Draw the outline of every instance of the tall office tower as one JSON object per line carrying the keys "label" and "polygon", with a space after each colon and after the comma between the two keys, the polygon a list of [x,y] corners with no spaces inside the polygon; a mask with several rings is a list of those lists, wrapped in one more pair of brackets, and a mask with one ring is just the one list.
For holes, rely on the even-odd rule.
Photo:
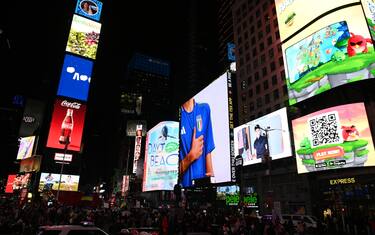
{"label": "tall office tower", "polygon": [[238,102],[238,109],[239,123],[242,124],[249,121],[283,107],[287,97],[287,91],[285,83],[285,74],[278,27],[275,5],[273,0],[262,1],[256,0],[236,0],[232,9],[234,28],[234,35],[236,47],[236,54]]}
{"label": "tall office tower", "polygon": [[229,68],[230,62],[228,59],[228,43],[234,43],[233,20],[232,12],[233,0],[217,0],[218,7],[217,12],[218,37],[218,53],[219,57],[218,59],[219,69],[223,72]]}

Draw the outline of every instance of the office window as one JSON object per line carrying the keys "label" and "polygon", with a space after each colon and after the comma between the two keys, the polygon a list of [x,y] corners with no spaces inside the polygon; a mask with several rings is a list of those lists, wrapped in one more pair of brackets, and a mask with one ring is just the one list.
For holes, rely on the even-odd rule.
{"label": "office window", "polygon": [[248,53],[246,53],[245,58],[246,64],[250,59],[250,54]]}
{"label": "office window", "polygon": [[259,72],[255,72],[254,77],[256,82],[257,81],[258,81],[260,77],[259,76]]}
{"label": "office window", "polygon": [[248,113],[248,108],[246,104],[243,104],[243,112],[244,114]]}
{"label": "office window", "polygon": [[256,69],[258,66],[258,62],[257,58],[254,58],[253,64],[253,68]]}
{"label": "office window", "polygon": [[256,94],[259,94],[260,92],[260,84],[256,85]]}
{"label": "office window", "polygon": [[263,77],[267,76],[267,67],[263,67],[262,70],[262,75]]}
{"label": "office window", "polygon": [[265,97],[265,104],[269,104],[270,102],[270,94],[266,94]]}
{"label": "office window", "polygon": [[256,40],[255,36],[251,38],[251,44],[254,45],[255,45]]}
{"label": "office window", "polygon": [[270,30],[270,25],[268,23],[266,26],[266,32],[267,34],[270,33],[271,29]]}
{"label": "office window", "polygon": [[249,63],[247,64],[246,65],[246,74],[250,74],[251,72],[251,64]]}
{"label": "office window", "polygon": [[253,79],[252,80],[252,76],[250,74],[248,77],[248,84],[251,84]]}
{"label": "office window", "polygon": [[269,86],[268,80],[265,80],[263,83],[263,89],[266,90],[270,87]]}
{"label": "office window", "polygon": [[264,43],[262,41],[259,45],[260,52],[261,51],[265,50],[264,49]]}
{"label": "office window", "polygon": [[272,36],[269,36],[267,39],[268,46],[269,45],[273,44],[272,43]]}
{"label": "office window", "polygon": [[277,18],[276,17],[273,21],[274,28],[278,28]]}
{"label": "office window", "polygon": [[246,101],[247,96],[246,93],[242,93],[241,97],[242,101]]}
{"label": "office window", "polygon": [[253,97],[253,90],[250,88],[248,92],[248,94],[250,98]]}
{"label": "office window", "polygon": [[273,48],[270,48],[268,52],[269,58],[271,58],[271,60],[274,56],[274,52]]}
{"label": "office window", "polygon": [[258,108],[262,107],[262,98],[260,97],[258,97],[256,101],[257,107]]}
{"label": "office window", "polygon": [[278,52],[281,53],[282,51],[281,43],[279,43],[277,47],[278,48]]}
{"label": "office window", "polygon": [[257,26],[259,29],[262,25],[262,24],[261,20],[258,20],[257,22]]}
{"label": "office window", "polygon": [[255,33],[254,32],[254,26],[251,26],[250,31],[251,34]]}
{"label": "office window", "polygon": [[273,96],[274,100],[278,100],[279,98],[279,93],[278,89],[275,89],[273,92]]}
{"label": "office window", "polygon": [[276,85],[277,83],[277,77],[278,76],[274,75],[272,77],[272,85]]}
{"label": "office window", "polygon": [[273,60],[270,65],[270,68],[272,72],[275,71],[276,67],[275,63]]}
{"label": "office window", "polygon": [[241,29],[240,25],[237,29],[237,34],[240,34],[241,33]]}
{"label": "office window", "polygon": [[242,42],[242,37],[240,37],[242,36],[238,37],[238,44],[241,44]]}
{"label": "office window", "polygon": [[242,47],[239,47],[238,52],[239,52],[239,56],[242,56],[243,52],[243,51]]}
{"label": "office window", "polygon": [[259,8],[256,12],[256,16],[257,18],[261,15],[260,14]]}
{"label": "office window", "polygon": [[266,60],[265,54],[262,54],[261,57],[261,61],[260,62],[261,64],[265,64]]}
{"label": "office window", "polygon": [[252,55],[255,56],[257,55],[257,48],[255,47],[252,51]]}
{"label": "office window", "polygon": [[249,48],[249,42],[247,40],[244,45],[246,52]]}
{"label": "office window", "polygon": [[249,39],[248,38],[248,31],[245,31],[244,36],[245,40]]}
{"label": "office window", "polygon": [[244,28],[242,29],[246,29],[247,27],[247,21],[243,21],[242,27]]}
{"label": "office window", "polygon": [[242,66],[244,63],[243,57],[240,57],[239,64],[239,66]]}
{"label": "office window", "polygon": [[258,34],[258,39],[264,38],[263,37],[263,31],[259,31]]}
{"label": "office window", "polygon": [[249,103],[249,108],[250,110],[254,110],[254,103],[252,102]]}

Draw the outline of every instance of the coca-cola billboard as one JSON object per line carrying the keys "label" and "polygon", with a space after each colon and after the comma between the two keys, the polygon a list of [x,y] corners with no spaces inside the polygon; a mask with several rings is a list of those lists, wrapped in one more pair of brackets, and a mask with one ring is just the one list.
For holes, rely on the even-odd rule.
{"label": "coca-cola billboard", "polygon": [[64,149],[66,145],[68,150],[76,151],[80,151],[86,109],[86,105],[81,103],[62,98],[57,98],[54,105],[54,109],[51,122],[47,143],[47,147],[60,149]]}

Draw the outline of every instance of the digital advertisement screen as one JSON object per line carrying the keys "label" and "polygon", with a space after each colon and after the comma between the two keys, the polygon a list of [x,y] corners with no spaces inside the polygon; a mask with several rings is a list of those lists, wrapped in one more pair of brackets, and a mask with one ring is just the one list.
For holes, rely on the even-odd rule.
{"label": "digital advertisement screen", "polygon": [[[69,142],[67,150],[80,151],[81,147],[81,142],[84,124],[86,108],[85,104],[78,102],[71,101],[67,99],[57,98],[54,105],[54,109],[51,122],[47,143],[47,147],[51,148],[64,149],[65,145],[65,140]],[[68,123],[65,117],[71,114],[71,119],[72,121]]]}
{"label": "digital advertisement screen", "polygon": [[286,107],[259,118],[251,121],[234,129],[234,152],[235,156],[240,155],[243,157],[243,166],[262,162],[262,160],[268,152],[273,160],[292,156],[290,135]]}
{"label": "digital advertisement screen", "polygon": [[217,195],[216,199],[219,200],[225,201],[226,203],[226,205],[238,205],[240,200],[240,191],[239,186],[235,185],[230,185],[232,186],[223,186],[217,187]]}
{"label": "digital advertisement screen", "polygon": [[27,188],[29,185],[31,178],[31,173],[27,173],[25,174],[18,174],[8,175],[8,178],[6,187],[5,192],[8,193],[12,193],[16,190],[19,190],[23,188]]}
{"label": "digital advertisement screen", "polygon": [[77,3],[75,11],[75,13],[89,18],[94,20],[99,21],[100,19],[101,12],[102,8],[102,2],[95,0],[78,0]]}
{"label": "digital advertisement screen", "polygon": [[136,128],[135,144],[134,151],[133,168],[133,174],[137,174],[138,165],[139,159],[140,161],[141,152],[142,134],[142,125],[137,125]]}
{"label": "digital advertisement screen", "polygon": [[32,157],[35,140],[36,137],[34,136],[30,136],[28,137],[24,137],[20,138],[18,154],[17,155],[17,160],[21,160],[26,159]]}
{"label": "digital advertisement screen", "polygon": [[20,168],[19,172],[28,172],[39,171],[41,162],[41,156],[34,156],[32,157],[27,159],[21,160],[20,164]]}
{"label": "digital advertisement screen", "polygon": [[[230,132],[228,94],[228,86],[230,78],[229,74],[225,73],[192,98],[186,101],[180,108],[180,150],[179,154],[181,181],[182,187],[189,187],[194,185],[198,179],[204,179],[211,183],[219,183],[232,181],[232,158],[230,150]],[[221,94],[219,97],[215,94]]]}
{"label": "digital advertisement screen", "polygon": [[67,44],[66,51],[85,57],[92,59],[95,59],[100,36],[101,24],[96,22],[74,14]]}
{"label": "digital advertisement screen", "polygon": [[43,122],[43,117],[44,113],[45,103],[41,101],[33,99],[28,98],[26,101],[26,105],[25,106],[22,120],[19,131],[19,136],[24,137],[29,136],[36,135],[39,133],[36,133],[39,129]]}
{"label": "digital advertisement screen", "polygon": [[275,4],[281,41],[283,41],[290,36],[295,33],[309,23],[323,14],[336,8],[352,3],[359,2],[359,0],[339,0],[331,1],[317,0],[313,1],[299,0],[275,0]]}
{"label": "digital advertisement screen", "polygon": [[[41,175],[39,185],[39,192],[43,191],[58,190],[59,181],[60,177],[60,174],[46,173],[41,172]],[[61,179],[60,186],[60,190],[63,191],[78,191],[79,180],[80,176],[78,175],[72,175],[62,174]]]}
{"label": "digital advertisement screen", "polygon": [[366,20],[368,24],[372,39],[375,40],[375,2],[372,0],[361,0],[366,17]]}
{"label": "digital advertisement screen", "polygon": [[88,96],[91,77],[93,66],[93,62],[89,60],[84,59],[71,55],[67,54],[65,57],[60,79],[58,88],[57,95],[61,96],[68,97],[84,101],[86,101]]}
{"label": "digital advertisement screen", "polygon": [[178,178],[178,166],[179,136],[179,123],[172,121],[165,121],[158,124],[147,133],[146,142],[146,146],[144,166],[143,187],[142,191],[165,190],[173,190]]}
{"label": "digital advertisement screen", "polygon": [[228,60],[232,62],[235,62],[236,58],[235,60],[235,44],[233,43],[227,43],[227,52]]}
{"label": "digital advertisement screen", "polygon": [[374,146],[364,104],[362,103],[353,103],[329,108],[301,117],[292,121],[298,173],[302,173],[319,171],[333,169],[337,169],[354,167],[375,166]]}
{"label": "digital advertisement screen", "polygon": [[321,18],[282,45],[285,63],[286,79],[289,97],[289,104],[291,105],[321,93],[335,87],[345,84],[374,77],[374,71],[372,65],[375,62],[374,49],[363,11],[360,4],[338,10]]}
{"label": "digital advertisement screen", "polygon": [[127,136],[136,136],[136,129],[137,125],[142,125],[142,136],[146,136],[147,132],[147,121],[145,120],[127,120]]}

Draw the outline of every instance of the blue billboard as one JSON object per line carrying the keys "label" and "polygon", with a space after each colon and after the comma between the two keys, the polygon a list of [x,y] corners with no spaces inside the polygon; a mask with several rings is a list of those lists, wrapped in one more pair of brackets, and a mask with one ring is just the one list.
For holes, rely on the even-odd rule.
{"label": "blue billboard", "polygon": [[71,55],[67,54],[65,57],[60,79],[57,95],[67,97],[84,101],[87,101],[93,66],[93,62],[89,60],[84,59]]}
{"label": "blue billboard", "polygon": [[235,44],[233,43],[227,43],[227,50],[228,60],[232,62],[235,62],[236,58],[235,57]]}
{"label": "blue billboard", "polygon": [[101,13],[102,7],[102,2],[95,0],[78,0],[77,3],[75,11],[75,13],[80,15],[94,20],[99,21]]}

